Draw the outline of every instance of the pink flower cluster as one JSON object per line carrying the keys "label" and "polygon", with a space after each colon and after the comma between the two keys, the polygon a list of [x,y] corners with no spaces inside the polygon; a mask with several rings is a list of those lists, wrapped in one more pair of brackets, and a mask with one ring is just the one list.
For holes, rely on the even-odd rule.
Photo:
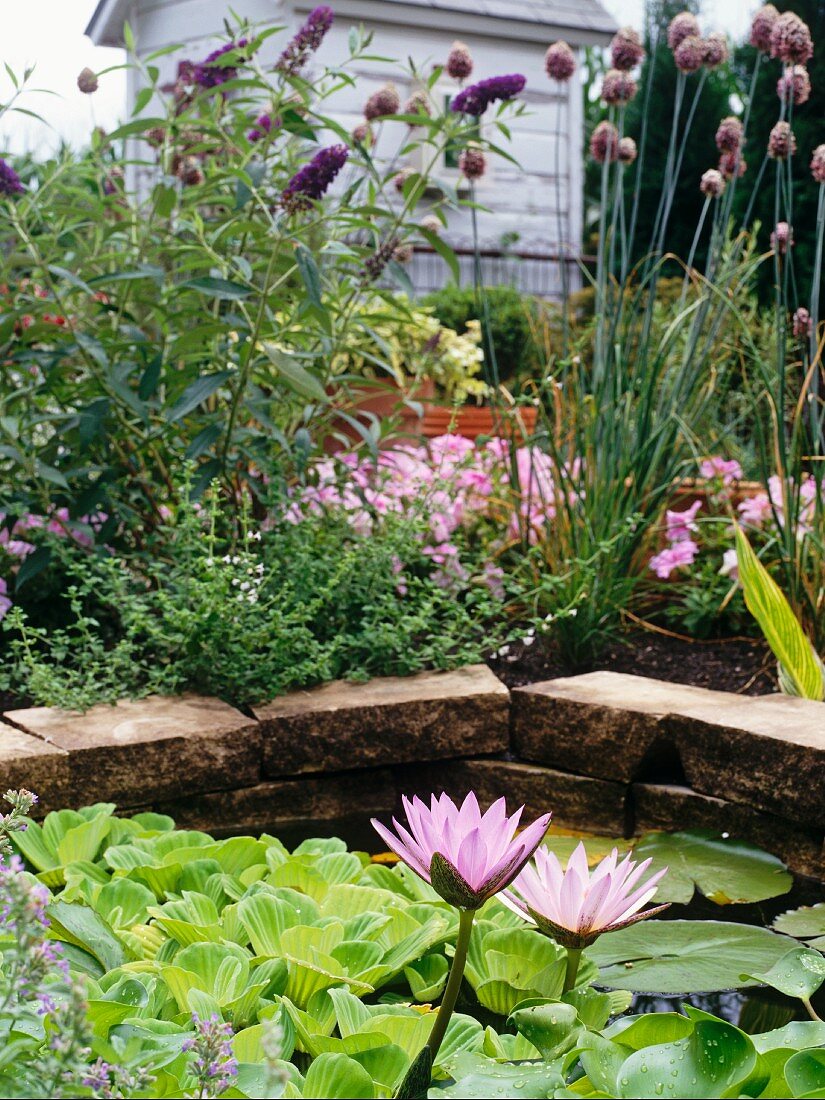
{"label": "pink flower cluster", "polygon": [[[738,509],[742,521],[752,527],[760,528],[775,518],[781,527],[785,526],[786,503],[784,497],[782,479],[775,475],[768,479],[768,491],[758,493],[742,501]],[[797,534],[802,537],[812,530],[817,506],[817,488],[815,480],[811,477],[806,477],[801,482],[797,494],[792,483],[789,490],[799,500],[794,502],[799,510],[796,519]],[[825,504],[825,493],[821,503]]]}

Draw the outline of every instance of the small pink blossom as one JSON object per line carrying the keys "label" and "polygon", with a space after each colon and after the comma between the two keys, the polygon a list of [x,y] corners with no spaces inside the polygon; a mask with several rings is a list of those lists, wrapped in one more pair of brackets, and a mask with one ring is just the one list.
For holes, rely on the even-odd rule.
{"label": "small pink blossom", "polygon": [[727,486],[743,477],[743,471],[740,463],[734,459],[727,460],[720,456],[713,456],[702,461],[699,468],[700,476],[707,479],[721,479],[722,483]]}
{"label": "small pink blossom", "polygon": [[771,503],[767,493],[760,492],[742,500],[738,506],[739,515],[744,523],[753,527],[761,527],[772,515]]}
{"label": "small pink blossom", "polygon": [[688,538],[676,542],[650,559],[649,568],[661,579],[668,579],[673,571],[692,565],[698,553],[698,546],[692,539]]}
{"label": "small pink blossom", "polygon": [[6,580],[0,576],[0,620],[3,619],[12,606],[12,601],[8,596],[8,588]]}
{"label": "small pink blossom", "polygon": [[737,552],[733,547],[724,552],[722,565],[718,573],[723,576],[729,576],[734,579],[738,579],[738,561]]}
{"label": "small pink blossom", "polygon": [[679,511],[666,510],[666,536],[669,542],[674,543],[690,540],[692,534],[698,530],[695,518],[702,505],[701,501],[697,500],[687,509]]}

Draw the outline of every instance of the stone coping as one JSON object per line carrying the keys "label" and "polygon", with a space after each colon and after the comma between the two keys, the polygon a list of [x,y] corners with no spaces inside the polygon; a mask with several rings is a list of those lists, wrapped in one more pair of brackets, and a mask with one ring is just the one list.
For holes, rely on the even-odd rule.
{"label": "stone coping", "polygon": [[484,664],[449,672],[326,685],[256,706],[250,716],[219,700],[192,695],[126,700],[78,714],[44,707],[10,711],[0,719],[0,789],[25,786],[40,795],[40,811],[106,800],[127,811],[152,807],[170,813],[182,824],[226,835],[255,829],[293,833],[355,828],[373,814],[388,815],[403,793],[424,795],[441,788],[456,796],[474,788],[485,801],[504,795],[535,813],[552,808],[559,825],[625,836],[639,828],[707,826],[726,830],[775,850],[800,871],[825,874],[825,704],[779,696],[745,697],[605,671],[557,679],[508,691]]}

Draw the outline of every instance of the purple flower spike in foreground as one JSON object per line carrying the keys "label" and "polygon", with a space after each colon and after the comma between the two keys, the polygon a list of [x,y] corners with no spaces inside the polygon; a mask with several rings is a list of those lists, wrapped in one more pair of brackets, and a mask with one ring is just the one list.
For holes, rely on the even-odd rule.
{"label": "purple flower spike in foreground", "polygon": [[192,66],[191,72],[192,82],[204,89],[214,88],[236,78],[238,73],[236,64],[220,64],[220,60],[228,53],[246,48],[249,44],[247,39],[243,38],[235,42],[230,42],[210,53],[203,61]]}
{"label": "purple flower spike in foreground", "polygon": [[348,159],[349,151],[345,145],[336,145],[321,150],[292,178],[282,194],[282,204],[289,213],[310,208],[313,202],[322,198]]}
{"label": "purple flower spike in foreground", "polygon": [[0,158],[0,196],[11,196],[24,193],[25,189],[16,171],[4,160]]}
{"label": "purple flower spike in foreground", "polygon": [[275,65],[276,70],[289,75],[295,75],[303,68],[310,56],[316,52],[334,21],[334,12],[329,6],[318,6],[310,13],[305,23],[287,45]]}
{"label": "purple flower spike in foreground", "polygon": [[420,877],[431,884],[446,901],[462,910],[475,911],[486,901],[512,882],[530,859],[547,831],[551,815],[545,813],[516,836],[523,807],[508,818],[504,798],[499,799],[482,815],[475,794],[471,792],[459,808],[446,794],[431,797],[429,809],[419,798],[403,799],[408,825],[407,829],[394,818],[395,834],[373,818],[372,823],[384,842]]}
{"label": "purple flower spike in foreground", "polygon": [[451,106],[453,112],[480,117],[493,102],[511,100],[522,92],[526,84],[526,78],[520,74],[508,74],[487,79],[466,88],[453,99]]}
{"label": "purple flower spike in foreground", "polygon": [[580,843],[571,856],[564,872],[554,853],[540,847],[536,853],[535,864],[527,867],[501,899],[511,909],[535,923],[540,930],[568,949],[581,950],[594,942],[601,934],[622,928],[663,911],[668,905],[661,905],[643,912],[639,911],[654,897],[659,882],[666,873],[666,867],[640,882],[651,861],[647,859],[638,864],[628,856],[619,863],[616,848],[590,872],[584,845]]}

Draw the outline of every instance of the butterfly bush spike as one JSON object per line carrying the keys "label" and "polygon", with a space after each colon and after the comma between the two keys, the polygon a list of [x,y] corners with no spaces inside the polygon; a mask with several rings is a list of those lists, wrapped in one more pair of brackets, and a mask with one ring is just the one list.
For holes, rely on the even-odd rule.
{"label": "butterfly bush spike", "polygon": [[417,797],[403,800],[408,828],[393,819],[395,833],[374,819],[372,823],[384,842],[418,875],[433,886],[446,901],[463,910],[476,910],[486,901],[511,883],[528,862],[546,833],[551,815],[542,815],[516,836],[523,807],[508,818],[504,798],[499,799],[482,815],[475,793],[470,792],[459,807],[445,794],[431,797],[429,807]]}

